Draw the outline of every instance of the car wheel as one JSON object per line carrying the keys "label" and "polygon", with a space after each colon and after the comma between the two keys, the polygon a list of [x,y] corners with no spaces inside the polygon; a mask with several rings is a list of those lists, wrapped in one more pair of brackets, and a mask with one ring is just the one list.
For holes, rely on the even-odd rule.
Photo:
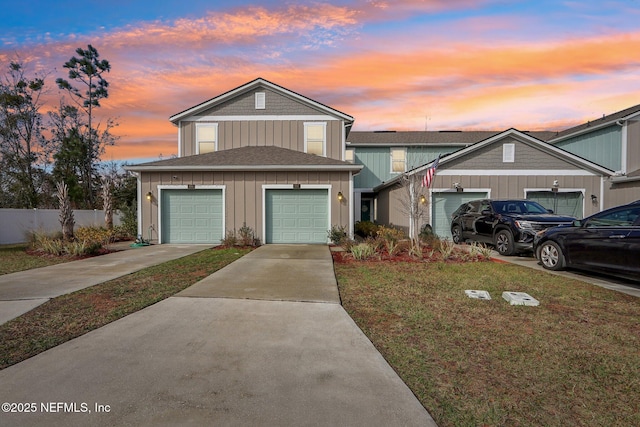
{"label": "car wheel", "polygon": [[455,244],[459,244],[462,243],[462,230],[460,226],[458,225],[454,225],[451,230],[452,235],[452,239]]}
{"label": "car wheel", "polygon": [[506,230],[500,230],[495,236],[495,246],[498,253],[502,255],[507,256],[513,255],[514,251],[514,244],[513,237],[510,231]]}
{"label": "car wheel", "polygon": [[565,265],[565,259],[561,249],[558,244],[552,241],[546,241],[540,246],[539,251],[539,258],[541,262],[543,267],[546,269],[555,271],[563,269]]}

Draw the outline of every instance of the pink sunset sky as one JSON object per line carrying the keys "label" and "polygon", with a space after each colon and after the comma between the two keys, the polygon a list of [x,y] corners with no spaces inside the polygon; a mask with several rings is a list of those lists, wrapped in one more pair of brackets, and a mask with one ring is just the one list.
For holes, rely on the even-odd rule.
{"label": "pink sunset sky", "polygon": [[254,79],[261,77],[356,117],[354,130],[503,130],[512,127],[522,130],[560,130],[640,103],[640,1],[512,1],[423,0],[375,1],[355,0],[306,2],[240,1],[234,3],[198,0],[189,3],[168,1],[130,2],[116,0],[109,2],[88,2],[87,10],[73,2],[26,1],[26,6],[0,19],[4,30],[0,40],[1,73],[5,75],[9,61],[19,58],[30,72],[47,71],[50,103],[43,110],[53,107],[61,95],[54,84],[57,77],[67,77],[63,65],[77,49],[92,44],[111,65],[109,98],[102,101],[99,116],[116,118],[120,124],[113,132],[120,137],[117,147],[110,148],[103,160],[138,162],[177,154],[177,132],[168,117]]}

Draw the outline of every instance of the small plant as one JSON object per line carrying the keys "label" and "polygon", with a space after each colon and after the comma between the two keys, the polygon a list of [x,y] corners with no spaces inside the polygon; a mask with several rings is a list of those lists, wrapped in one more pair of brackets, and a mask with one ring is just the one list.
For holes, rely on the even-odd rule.
{"label": "small plant", "polygon": [[440,246],[438,250],[442,256],[443,260],[447,260],[451,258],[453,254],[455,248],[455,244],[451,241],[447,239],[440,241]]}
{"label": "small plant", "polygon": [[370,257],[375,254],[375,250],[373,246],[368,243],[364,242],[357,245],[352,246],[350,250],[351,253],[356,260],[362,260]]}
{"label": "small plant", "polygon": [[259,239],[256,238],[254,230],[243,222],[243,226],[238,230],[239,238],[239,242],[241,246],[253,246],[251,247],[259,246]]}
{"label": "small plant", "polygon": [[490,247],[489,247],[483,243],[473,242],[470,249],[472,255],[478,255],[484,259],[486,260],[490,259],[492,255],[492,251]]}
{"label": "small plant", "polygon": [[401,240],[407,238],[403,230],[391,227],[380,226],[377,231],[377,236],[384,241],[385,246],[389,255],[392,255],[397,252],[398,244]]}
{"label": "small plant", "polygon": [[75,232],[75,238],[77,241],[81,241],[89,243],[99,243],[102,245],[107,245],[115,240],[115,235],[114,231],[103,227],[79,227]]}
{"label": "small plant", "polygon": [[138,226],[137,221],[137,207],[134,205],[130,206],[124,203],[120,208],[120,213],[121,225],[117,227],[122,227],[123,231],[123,235],[128,236],[128,238],[132,238],[136,237],[137,233]]}
{"label": "small plant", "polygon": [[344,240],[347,239],[348,235],[345,226],[333,225],[328,232],[328,237],[330,241],[337,245],[341,245]]}
{"label": "small plant", "polygon": [[231,230],[227,231],[226,235],[221,240],[222,245],[226,247],[230,247],[237,246],[238,244],[238,239],[236,236],[235,228],[234,230]]}

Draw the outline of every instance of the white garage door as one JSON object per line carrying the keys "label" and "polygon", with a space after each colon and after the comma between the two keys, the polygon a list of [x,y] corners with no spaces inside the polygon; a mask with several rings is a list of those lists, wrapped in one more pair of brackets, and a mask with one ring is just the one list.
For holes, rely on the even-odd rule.
{"label": "white garage door", "polygon": [[434,233],[444,240],[446,238],[451,239],[450,224],[451,226],[451,216],[456,209],[462,204],[473,200],[487,198],[487,192],[468,192],[445,192],[432,194],[432,225]]}
{"label": "white garage door", "polygon": [[162,215],[162,243],[198,243],[215,244],[220,243],[223,236],[223,198],[221,189],[203,189],[185,190],[171,189],[161,191]]}
{"label": "white garage door", "polygon": [[328,189],[274,189],[266,190],[265,197],[265,239],[266,243],[327,243],[328,221]]}

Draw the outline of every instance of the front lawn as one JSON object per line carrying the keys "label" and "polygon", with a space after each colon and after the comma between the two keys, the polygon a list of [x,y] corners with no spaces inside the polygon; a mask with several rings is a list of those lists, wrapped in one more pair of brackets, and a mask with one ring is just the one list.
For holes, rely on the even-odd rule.
{"label": "front lawn", "polygon": [[53,265],[73,260],[73,258],[67,257],[58,257],[42,255],[32,254],[28,252],[29,245],[25,243],[23,244],[0,245],[0,275],[26,270]]}
{"label": "front lawn", "polygon": [[249,252],[250,249],[231,248],[227,249],[215,248],[202,251],[195,254],[144,269],[132,274],[52,299],[30,311],[0,326],[0,369],[5,368],[141,309],[173,295],[206,277]]}
{"label": "front lawn", "polygon": [[[416,395],[440,426],[625,426],[640,425],[640,301],[634,297],[565,278],[517,266],[490,262],[472,263],[336,262],[335,268],[344,307]],[[503,291],[526,292],[541,302],[539,307],[510,306],[501,296]],[[487,301],[469,299],[463,292],[468,289],[489,291],[493,300]]]}

